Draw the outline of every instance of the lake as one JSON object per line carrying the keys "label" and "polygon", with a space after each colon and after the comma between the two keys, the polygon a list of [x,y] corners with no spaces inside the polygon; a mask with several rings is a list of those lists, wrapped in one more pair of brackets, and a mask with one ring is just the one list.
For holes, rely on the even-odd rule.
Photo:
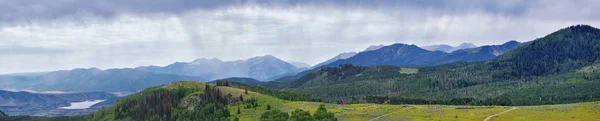
{"label": "lake", "polygon": [[91,101],[77,102],[72,102],[71,101],[70,106],[64,107],[59,107],[59,109],[86,109],[91,107],[92,105],[97,104],[106,100],[89,100]]}

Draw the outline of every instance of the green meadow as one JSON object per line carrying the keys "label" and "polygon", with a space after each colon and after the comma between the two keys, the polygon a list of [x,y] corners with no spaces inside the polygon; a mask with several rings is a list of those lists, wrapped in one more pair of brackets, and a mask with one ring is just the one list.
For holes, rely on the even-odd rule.
{"label": "green meadow", "polygon": [[[489,121],[559,121],[573,120],[591,121],[600,119],[600,102],[589,102],[569,104],[548,105],[534,106],[463,106],[451,105],[395,105],[373,104],[354,104],[344,105],[316,102],[287,101],[278,99],[274,97],[250,91],[246,96],[243,89],[218,86],[225,94],[242,95],[246,98],[253,98],[258,100],[259,108],[252,108],[246,109],[244,105],[237,105],[229,106],[229,110],[233,116],[239,117],[241,121],[259,121],[261,114],[267,111],[267,105],[269,105],[274,109],[278,109],[289,113],[296,109],[300,109],[307,110],[314,114],[320,104],[325,104],[329,112],[333,112],[338,119],[342,121],[483,121],[487,117],[509,110],[509,111],[490,118]],[[237,114],[237,108],[240,108],[240,114]]]}

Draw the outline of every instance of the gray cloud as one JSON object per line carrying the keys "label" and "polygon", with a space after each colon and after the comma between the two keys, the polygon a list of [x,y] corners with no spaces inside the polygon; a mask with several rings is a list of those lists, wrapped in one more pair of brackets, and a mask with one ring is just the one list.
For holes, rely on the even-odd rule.
{"label": "gray cloud", "polygon": [[250,6],[257,6],[275,8],[287,8],[307,6],[326,7],[331,7],[343,9],[363,9],[380,10],[393,13],[397,10],[402,10],[407,8],[416,9],[444,14],[460,14],[467,13],[474,10],[487,12],[497,14],[516,16],[521,15],[539,3],[532,6],[532,3],[538,3],[541,1],[525,0],[507,0],[491,1],[469,0],[447,1],[449,0],[429,0],[425,1],[417,0],[91,0],[42,0],[0,0],[0,22],[12,24],[25,23],[35,21],[44,21],[76,16],[84,16],[89,14],[107,18],[111,18],[117,15],[126,13],[133,14],[179,14],[194,10],[213,10],[226,9],[231,7]]}
{"label": "gray cloud", "polygon": [[401,43],[424,45],[435,44],[447,44],[456,45],[466,41],[479,45],[503,43],[509,40],[529,41],[564,27],[576,24],[587,24],[600,27],[600,16],[594,11],[596,6],[600,6],[600,1],[584,0],[573,1],[513,0],[482,1],[478,0],[353,0],[189,0],[53,0],[49,1],[29,0],[0,0],[0,49],[0,69],[0,73],[36,71],[47,71],[63,69],[95,67],[104,68],[116,68],[152,65],[164,65],[178,61],[189,61],[199,58],[210,58],[215,57],[225,60],[234,60],[269,54],[287,60],[306,62],[310,64],[315,64],[334,56],[338,53],[363,50],[370,45]]}

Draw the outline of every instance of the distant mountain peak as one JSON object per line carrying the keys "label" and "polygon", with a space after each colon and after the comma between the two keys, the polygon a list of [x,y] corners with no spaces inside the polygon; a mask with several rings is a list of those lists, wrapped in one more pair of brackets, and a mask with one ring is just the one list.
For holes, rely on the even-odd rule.
{"label": "distant mountain peak", "polygon": [[256,56],[246,60],[250,60],[263,59],[273,60],[275,59],[278,60],[282,60],[274,56],[270,55],[264,55],[262,56]]}
{"label": "distant mountain peak", "polygon": [[515,40],[511,40],[502,44],[503,45],[518,45],[522,43]]}
{"label": "distant mountain peak", "polygon": [[308,68],[312,66],[308,64],[303,62],[291,61],[286,61],[289,63],[299,68]]}
{"label": "distant mountain peak", "polygon": [[345,59],[355,56],[358,53],[356,52],[344,52],[346,53],[341,53],[337,55],[332,58],[329,59],[314,66],[311,68],[317,68],[321,66],[329,64],[338,60]]}
{"label": "distant mountain peak", "polygon": [[191,64],[205,63],[210,62],[223,62],[223,61],[217,58],[214,58],[214,57],[210,59],[203,58],[197,59],[191,62]]}
{"label": "distant mountain peak", "polygon": [[363,52],[368,51],[376,50],[381,48],[385,46],[386,45],[381,44],[379,45],[372,45],[368,47],[364,50],[363,51]]}
{"label": "distant mountain peak", "polygon": [[455,47],[462,49],[471,48],[476,48],[477,46],[471,43],[462,43],[459,45]]}

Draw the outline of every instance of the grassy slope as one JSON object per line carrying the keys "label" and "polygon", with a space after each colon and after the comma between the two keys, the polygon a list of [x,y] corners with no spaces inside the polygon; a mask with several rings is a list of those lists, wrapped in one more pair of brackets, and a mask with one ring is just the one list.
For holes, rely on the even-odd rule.
{"label": "grassy slope", "polygon": [[492,119],[492,121],[497,121],[495,120],[502,121],[502,120],[509,121],[548,121],[552,120],[561,121],[574,120],[587,121],[591,121],[600,119],[600,102],[587,102],[585,103],[564,104],[556,105],[534,106],[524,106],[520,107],[516,110],[508,112]]}

